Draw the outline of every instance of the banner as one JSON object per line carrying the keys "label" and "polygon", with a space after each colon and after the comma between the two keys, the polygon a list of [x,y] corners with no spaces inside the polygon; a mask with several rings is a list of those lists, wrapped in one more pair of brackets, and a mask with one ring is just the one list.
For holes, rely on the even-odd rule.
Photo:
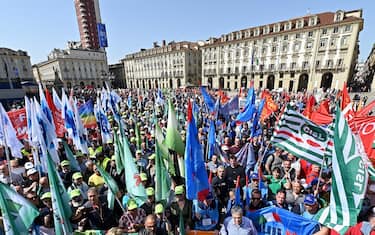
{"label": "banner", "polygon": [[24,108],[16,110],[7,112],[13,126],[16,131],[17,138],[21,140],[22,139],[26,139],[27,137],[27,124],[26,109]]}
{"label": "banner", "polygon": [[364,149],[366,152],[370,160],[372,161],[373,165],[375,165],[375,150],[374,150],[372,145],[374,141],[375,137],[375,119],[374,115],[369,117],[354,117],[349,123],[349,125],[351,129],[354,133],[358,133],[359,136],[362,141]]}

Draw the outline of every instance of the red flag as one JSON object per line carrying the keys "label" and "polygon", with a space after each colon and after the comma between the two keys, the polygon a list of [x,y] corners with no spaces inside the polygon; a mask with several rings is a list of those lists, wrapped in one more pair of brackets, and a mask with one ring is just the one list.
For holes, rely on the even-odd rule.
{"label": "red flag", "polygon": [[303,115],[307,117],[309,120],[311,117],[312,112],[313,114],[315,103],[316,103],[315,99],[313,95],[311,95],[308,99],[307,103],[306,104],[305,110],[303,111]]}
{"label": "red flag", "polygon": [[49,89],[45,89],[45,94],[47,103],[50,109],[53,116],[53,120],[55,125],[56,133],[57,137],[61,137],[60,138],[64,137],[65,133],[64,121],[62,118],[61,110],[58,110],[54,103],[51,95],[48,90]]}
{"label": "red flag", "polygon": [[319,125],[326,125],[330,124],[333,120],[333,119],[332,115],[328,114],[325,114],[321,112],[313,112],[311,115],[310,120]]}
{"label": "red flag", "polygon": [[362,141],[364,149],[367,154],[369,158],[373,163],[374,166],[375,164],[375,151],[372,146],[375,138],[375,116],[370,116],[372,117],[356,117],[352,119],[349,123],[350,128],[352,129],[354,133],[357,133]]}
{"label": "red flag", "polygon": [[273,100],[270,93],[267,91],[263,91],[261,98],[262,100],[263,98],[265,99],[265,103],[261,116],[261,121],[264,122],[264,120],[274,112],[279,109],[277,105]]}
{"label": "red flag", "polygon": [[373,101],[365,107],[360,110],[361,111],[356,112],[355,116],[358,117],[363,117],[367,116],[370,111],[375,107],[375,100]]}
{"label": "red flag", "polygon": [[27,124],[26,109],[24,108],[16,110],[7,112],[8,115],[13,126],[16,131],[17,138],[20,139],[26,139],[28,135],[27,134]]}
{"label": "red flag", "polygon": [[212,183],[212,171],[210,171],[208,181],[211,186]]}
{"label": "red flag", "polygon": [[330,103],[329,99],[327,99],[323,100],[320,104],[319,109],[318,107],[317,112],[328,115],[330,115],[329,106],[329,101]]}
{"label": "red flag", "polygon": [[342,93],[341,106],[341,110],[344,110],[347,106],[348,105],[351,103],[350,97],[347,89],[346,83],[344,83],[344,85]]}

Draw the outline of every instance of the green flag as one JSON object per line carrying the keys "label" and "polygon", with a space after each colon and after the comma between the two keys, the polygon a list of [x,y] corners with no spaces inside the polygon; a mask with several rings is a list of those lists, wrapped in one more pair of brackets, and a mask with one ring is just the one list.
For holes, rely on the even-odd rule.
{"label": "green flag", "polygon": [[71,170],[74,171],[78,171],[80,172],[81,170],[78,162],[74,156],[74,155],[67,143],[64,140],[63,143],[65,151],[66,156],[70,163]]}
{"label": "green flag", "polygon": [[37,208],[25,198],[19,194],[14,190],[6,184],[0,183],[0,207],[2,214],[5,233],[9,235],[27,234],[29,228],[33,222],[35,218],[40,214]]}
{"label": "green flag", "polygon": [[357,223],[357,217],[361,209],[364,196],[366,192],[368,177],[368,173],[366,164],[362,158],[354,136],[351,131],[338,105],[336,108],[335,125],[332,131],[333,133],[332,162],[332,168],[333,172],[332,177],[332,185],[330,197],[330,205],[322,210],[320,212],[317,217],[319,222],[335,230],[341,234],[344,234],[348,227]]}
{"label": "green flag", "polygon": [[173,150],[179,154],[179,155],[184,156],[185,148],[184,142],[183,142],[180,134],[178,130],[178,122],[177,122],[175,110],[171,101],[170,99],[169,101],[168,120],[167,127],[167,131],[165,141],[166,146],[170,149]]}
{"label": "green flag", "polygon": [[182,213],[182,210],[180,210],[179,215],[179,235],[184,235],[186,234],[185,229],[184,221]]}
{"label": "green flag", "polygon": [[108,206],[112,211],[114,206],[115,197],[119,191],[118,185],[117,184],[115,180],[104,170],[98,165],[97,164],[97,168],[99,171],[109,189],[107,194]]}
{"label": "green flag", "polygon": [[47,163],[48,177],[50,186],[52,203],[53,210],[54,216],[54,222],[56,235],[71,234],[73,233],[73,231],[69,220],[72,215],[71,208],[69,204],[70,198],[66,191],[61,179],[57,173],[57,171],[54,166],[55,165],[48,152],[47,157]]}
{"label": "green flag", "polygon": [[155,143],[157,142],[159,146],[159,150],[162,157],[163,158],[168,169],[168,172],[173,176],[175,176],[175,168],[173,162],[173,160],[169,154],[168,148],[163,144],[164,140],[164,137],[161,129],[158,123],[156,123],[155,126]]}
{"label": "green flag", "polygon": [[155,164],[156,168],[155,177],[155,200],[158,201],[166,200],[168,199],[171,185],[171,181],[167,170],[164,163],[164,160],[161,153],[161,149],[159,145],[158,141],[156,141],[155,148]]}
{"label": "green flag", "polygon": [[115,131],[113,135],[114,137],[115,159],[116,165],[116,171],[119,175],[124,168],[123,161],[123,147],[117,132]]}
{"label": "green flag", "polygon": [[135,164],[134,159],[130,150],[127,138],[124,136],[122,139],[124,151],[124,166],[126,166],[125,173],[126,188],[130,196],[135,199],[138,205],[141,205],[146,201],[147,197],[145,189],[141,182],[140,176],[136,165]]}
{"label": "green flag", "polygon": [[140,123],[136,122],[135,127],[136,140],[136,144],[137,150],[140,150],[141,148],[142,138],[141,140],[140,130],[139,125],[140,127]]}

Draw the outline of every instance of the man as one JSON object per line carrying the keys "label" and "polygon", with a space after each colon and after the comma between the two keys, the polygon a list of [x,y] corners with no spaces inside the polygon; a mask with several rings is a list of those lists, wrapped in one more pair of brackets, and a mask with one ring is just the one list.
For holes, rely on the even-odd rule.
{"label": "man", "polygon": [[87,192],[89,188],[89,186],[83,181],[83,177],[81,173],[82,172],[77,172],[72,175],[73,182],[71,186],[69,186],[68,191],[68,193],[75,189],[79,189],[81,192],[82,197],[83,195],[83,199],[87,199]]}
{"label": "man", "polygon": [[150,187],[146,188],[146,192],[147,198],[146,202],[140,207],[145,210],[147,216],[148,215],[153,214],[155,203],[154,205],[155,200],[155,196],[154,189],[155,188]]}
{"label": "man", "polygon": [[141,229],[138,234],[141,235],[161,235],[168,234],[167,231],[160,228],[156,226],[156,220],[155,215],[151,214],[146,217],[144,224],[144,228]]}
{"label": "man", "polygon": [[68,188],[72,183],[72,176],[73,172],[71,170],[70,166],[70,162],[67,160],[63,160],[60,164],[61,168],[61,172],[59,172],[61,178],[62,178],[65,188]]}
{"label": "man", "polygon": [[220,235],[257,235],[257,232],[251,220],[246,217],[243,217],[243,212],[242,208],[238,206],[234,206],[231,210],[231,214],[232,216],[225,219],[222,227],[220,231]]}
{"label": "man", "polygon": [[314,219],[316,215],[317,215],[320,208],[319,205],[318,201],[314,195],[312,194],[307,194],[304,201],[305,210],[302,215],[304,217],[310,219]]}
{"label": "man", "polygon": [[21,175],[16,174],[12,172],[9,172],[8,165],[6,164],[1,164],[0,167],[0,182],[4,183],[5,184],[10,184],[12,183],[14,185],[22,185],[23,183],[23,179]]}
{"label": "man", "polygon": [[171,203],[171,204],[167,209],[166,214],[170,215],[169,216],[168,218],[171,223],[173,227],[172,230],[175,231],[179,223],[179,217],[181,212],[182,214],[185,225],[185,230],[187,230],[193,227],[192,214],[192,201],[187,199],[186,199],[184,186],[183,185],[179,185],[175,187],[174,191],[175,197],[175,201]]}
{"label": "man", "polygon": [[370,207],[366,214],[367,214],[367,220],[359,223],[348,229],[348,231],[344,234],[347,235],[375,235],[375,206],[371,206],[373,207]]}
{"label": "man", "polygon": [[218,200],[214,198],[214,197],[211,191],[206,199],[202,202],[197,201],[199,200],[194,200],[193,203],[193,211],[195,212],[193,215],[193,219],[195,222],[195,229],[198,230],[208,231],[215,230],[217,226],[219,219]]}
{"label": "man", "polygon": [[119,221],[119,226],[123,231],[125,233],[132,233],[139,232],[141,228],[145,227],[143,223],[146,216],[145,212],[142,208],[138,208],[138,206],[135,200],[130,198],[127,204],[127,212],[125,212],[122,216]]}
{"label": "man", "polygon": [[235,155],[230,155],[229,159],[230,163],[230,167],[229,165],[225,170],[225,175],[224,173],[225,178],[229,185],[229,188],[235,188],[236,186],[237,176],[240,176],[240,185],[242,188],[245,184],[245,171],[243,167],[238,164],[237,159]]}
{"label": "man", "polygon": [[248,210],[251,211],[253,211],[258,210],[267,206],[262,199],[261,192],[259,189],[253,189],[251,193],[251,198],[250,202],[248,206]]}
{"label": "man", "polygon": [[271,205],[284,209],[289,210],[288,205],[285,200],[286,198],[286,191],[282,189],[279,189],[276,194],[276,199],[268,203]]}

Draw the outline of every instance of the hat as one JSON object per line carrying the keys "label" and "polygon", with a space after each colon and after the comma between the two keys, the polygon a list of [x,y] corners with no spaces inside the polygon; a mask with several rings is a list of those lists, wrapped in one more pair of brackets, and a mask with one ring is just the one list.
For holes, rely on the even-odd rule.
{"label": "hat", "polygon": [[102,146],[99,146],[97,149],[96,147],[95,154],[101,153],[103,151],[103,147]]}
{"label": "hat", "polygon": [[141,181],[147,181],[148,178],[146,173],[141,173],[139,174]]}
{"label": "hat", "polygon": [[51,198],[51,192],[47,192],[45,193],[41,196],[41,200],[48,199],[46,198]]}
{"label": "hat", "polygon": [[26,175],[29,176],[34,174],[38,172],[37,171],[35,168],[32,168],[28,170],[27,171]]}
{"label": "hat", "polygon": [[131,137],[130,140],[131,143],[136,142],[136,138],[135,137]]}
{"label": "hat", "polygon": [[250,177],[252,179],[258,179],[259,181],[259,177],[258,173],[252,173]]}
{"label": "hat", "polygon": [[81,178],[83,178],[82,174],[79,172],[77,172],[72,175],[72,179],[75,180]]}
{"label": "hat", "polygon": [[155,214],[162,213],[163,213],[164,209],[163,205],[160,203],[156,205],[155,208]]}
{"label": "hat", "polygon": [[65,160],[61,162],[60,165],[63,166],[69,166],[70,164],[71,163],[67,160]]}
{"label": "hat", "polygon": [[180,186],[176,186],[175,189],[175,195],[180,195],[184,193],[184,189],[183,185],[178,185]]}
{"label": "hat", "polygon": [[111,158],[111,160],[116,160],[116,156],[114,155],[112,155]]}
{"label": "hat", "polygon": [[156,155],[155,154],[151,154],[148,158],[150,160],[156,159],[155,158]]}
{"label": "hat", "polygon": [[153,196],[155,194],[154,189],[155,188],[149,187],[147,189],[146,187],[146,192],[147,196]]}
{"label": "hat", "polygon": [[222,148],[223,151],[228,151],[229,149],[229,147],[227,145],[223,145]]}
{"label": "hat", "polygon": [[34,168],[34,166],[32,162],[26,162],[24,166],[25,169],[28,170],[32,168]]}
{"label": "hat", "polygon": [[80,189],[75,189],[71,191],[70,194],[70,198],[72,199],[73,198],[81,195],[81,193]]}
{"label": "hat", "polygon": [[304,200],[304,204],[309,205],[311,206],[316,204],[317,203],[317,199],[313,196],[315,195],[309,194],[307,195],[306,196]]}
{"label": "hat", "polygon": [[75,155],[76,158],[81,157],[83,157],[83,153],[81,151],[77,151]]}
{"label": "hat", "polygon": [[127,204],[127,209],[130,210],[136,209],[138,206],[134,199],[130,199]]}
{"label": "hat", "polygon": [[141,153],[142,153],[142,150],[136,150],[136,154]]}

